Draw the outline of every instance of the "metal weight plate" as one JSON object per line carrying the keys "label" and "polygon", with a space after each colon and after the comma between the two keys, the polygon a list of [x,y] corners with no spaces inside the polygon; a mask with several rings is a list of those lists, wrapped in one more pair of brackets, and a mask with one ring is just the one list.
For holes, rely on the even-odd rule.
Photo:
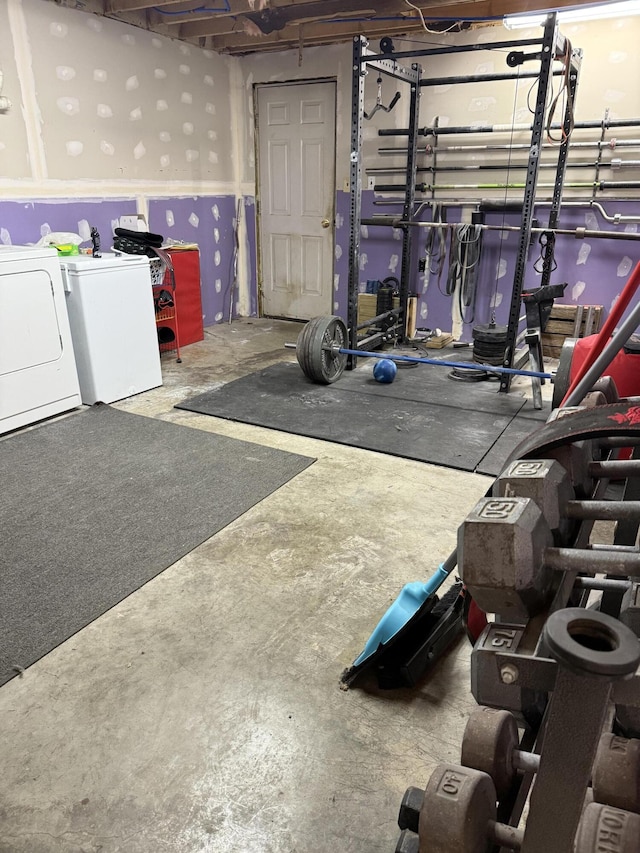
{"label": "metal weight plate", "polygon": [[508,328],[506,326],[493,324],[476,324],[472,330],[472,336],[474,341],[489,344],[500,344],[506,342]]}
{"label": "metal weight plate", "polygon": [[576,338],[567,338],[564,342],[561,351],[558,366],[554,380],[554,384],[552,400],[552,409],[560,408],[559,407],[570,385],[570,378],[571,368],[576,342]]}
{"label": "metal weight plate", "polygon": [[296,345],[296,356],[299,364],[305,375],[311,380],[319,384],[331,384],[340,378],[346,366],[347,358],[345,354],[332,352],[329,347],[336,345],[340,348],[346,348],[348,335],[346,326],[341,318],[334,316],[320,316],[309,321],[302,330],[298,337]]}

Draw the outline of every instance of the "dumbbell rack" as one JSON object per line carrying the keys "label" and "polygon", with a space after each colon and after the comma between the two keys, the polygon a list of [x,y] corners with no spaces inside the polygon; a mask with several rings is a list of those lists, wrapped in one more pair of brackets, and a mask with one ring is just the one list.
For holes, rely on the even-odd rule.
{"label": "dumbbell rack", "polygon": [[[492,777],[463,745],[461,765],[437,768],[424,794],[410,788],[401,807],[399,852],[412,853],[521,850],[525,853],[631,853],[640,849],[640,641],[640,553],[637,545],[640,510],[640,398],[618,401],[610,383],[603,383],[609,400],[603,405],[558,410],[543,428],[522,443],[487,497],[481,501],[459,530],[460,575],[480,606],[490,603],[496,615],[476,642],[471,660],[472,693],[479,705],[509,713],[523,731],[518,747],[518,763],[507,789],[494,790]],[[540,540],[533,550],[536,562],[526,567],[525,550],[520,552],[515,583],[501,583],[495,564],[479,574],[469,553],[474,525],[480,524],[490,551],[492,539],[503,537],[514,505],[542,517],[533,534]],[[634,752],[631,773],[618,772],[613,789],[596,781],[604,742],[619,753]],[[595,520],[615,521],[615,534],[611,545],[589,543]],[[603,500],[611,479],[626,483],[622,501]],[[634,448],[631,459],[617,459],[621,446]],[[523,571],[533,570],[534,582],[524,590]],[[475,828],[475,846],[468,846],[470,820]],[[596,610],[589,597],[596,591],[602,594]],[[607,847],[605,841],[613,832],[620,841]],[[590,791],[598,803],[584,807]],[[522,816],[528,804],[528,815],[522,829]],[[520,583],[520,599],[513,598]],[[435,813],[446,815],[439,823]]]}

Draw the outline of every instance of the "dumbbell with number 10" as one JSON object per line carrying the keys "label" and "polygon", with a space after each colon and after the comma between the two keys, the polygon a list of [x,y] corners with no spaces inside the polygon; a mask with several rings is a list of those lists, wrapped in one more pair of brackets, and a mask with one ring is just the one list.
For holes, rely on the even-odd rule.
{"label": "dumbbell with number 10", "polygon": [[[516,721],[511,712],[484,707],[480,707],[471,713],[465,729],[462,743],[461,764],[484,772],[491,776],[500,799],[508,793],[517,776],[518,771],[537,772],[540,760],[539,755],[518,749],[519,739]],[[592,786],[595,801],[617,808],[640,813],[640,740],[622,738],[606,732],[601,736],[593,768]]]}

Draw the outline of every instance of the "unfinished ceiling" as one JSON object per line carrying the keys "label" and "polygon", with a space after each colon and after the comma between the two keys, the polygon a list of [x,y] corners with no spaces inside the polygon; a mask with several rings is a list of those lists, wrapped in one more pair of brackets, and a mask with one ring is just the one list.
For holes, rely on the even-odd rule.
{"label": "unfinished ceiling", "polygon": [[425,26],[434,31],[448,29],[462,18],[473,23],[485,18],[500,19],[504,14],[579,5],[573,0],[446,0],[386,0],[102,0],[96,9],[101,14],[143,27],[159,34],[166,35],[223,53],[239,55],[257,51],[279,50],[348,41],[355,35],[364,34],[375,44],[380,37],[423,31]]}

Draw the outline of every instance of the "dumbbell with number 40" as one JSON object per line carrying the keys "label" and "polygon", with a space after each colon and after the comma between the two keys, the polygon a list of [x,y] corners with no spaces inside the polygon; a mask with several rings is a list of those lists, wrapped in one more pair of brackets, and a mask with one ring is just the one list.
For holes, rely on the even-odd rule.
{"label": "dumbbell with number 40", "polygon": [[[419,817],[418,834],[405,829],[397,848],[402,853],[489,853],[496,844],[518,852],[522,847],[524,835],[523,830],[497,822],[497,794],[491,777],[482,771],[451,764],[442,764],[435,769],[427,785]],[[618,853],[638,853],[638,840],[640,836],[640,815],[592,802],[585,808],[576,836],[575,853],[601,853],[611,851]]]}

